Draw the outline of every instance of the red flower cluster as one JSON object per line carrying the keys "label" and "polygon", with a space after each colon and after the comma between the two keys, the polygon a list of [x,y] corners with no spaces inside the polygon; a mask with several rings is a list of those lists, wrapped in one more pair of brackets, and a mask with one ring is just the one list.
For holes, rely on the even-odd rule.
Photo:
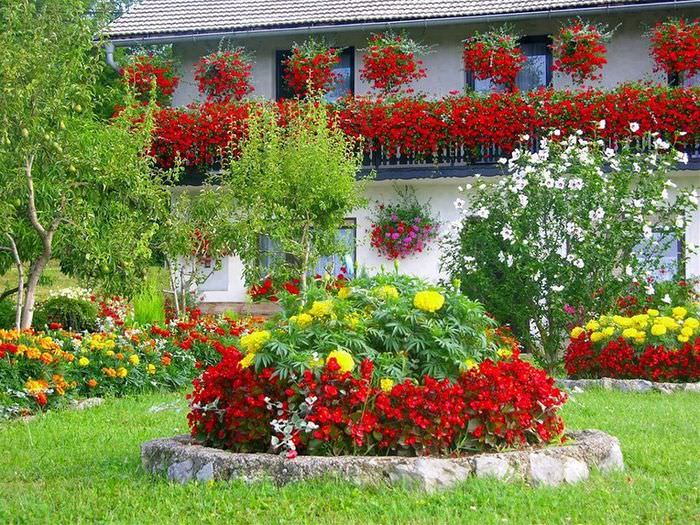
{"label": "red flower cluster", "polygon": [[600,70],[607,62],[605,40],[609,37],[599,27],[579,21],[571,25],[562,27],[554,39],[552,50],[554,58],[553,70],[562,72],[571,76],[575,81],[580,83],[586,80],[595,80],[601,78]]}
{"label": "red flower cluster", "polygon": [[323,93],[329,90],[337,80],[337,76],[333,71],[334,66],[340,62],[339,49],[329,48],[318,42],[308,42],[303,45],[295,45],[292,50],[292,54],[283,62],[284,70],[284,78],[291,90],[298,96],[304,96],[310,93]]}
{"label": "red flower cluster", "polygon": [[280,286],[275,284],[272,277],[268,276],[260,284],[256,284],[250,287],[248,291],[248,294],[254,302],[259,302],[265,300],[272,302],[276,302],[279,300],[277,296],[280,289],[284,289],[287,292],[293,295],[299,295],[300,291],[299,287],[300,283],[300,279],[292,279],[285,282]]}
{"label": "red flower cluster", "polygon": [[[494,93],[486,97],[466,96],[452,97],[436,101],[405,97],[392,101],[381,99],[354,97],[343,99],[335,108],[335,117],[341,128],[350,136],[362,139],[367,152],[381,151],[391,158],[398,155],[420,158],[447,153],[461,155],[465,161],[480,160],[484,153],[495,146],[507,153],[517,145],[522,135],[541,136],[553,129],[559,129],[565,137],[579,129],[588,135],[595,135],[614,143],[629,136],[629,122],[639,122],[641,132],[658,132],[671,141],[692,144],[700,135],[700,91],[696,88],[665,88],[645,86],[624,85],[611,92],[595,89],[572,92],[544,90],[527,93]],[[152,153],[161,167],[172,167],[179,156],[187,166],[205,168],[220,163],[228,151],[236,155],[238,143],[245,134],[247,114],[255,107],[250,103],[234,103],[222,104],[207,103],[186,108],[164,108],[157,114]],[[294,102],[288,100],[280,111],[280,115],[293,110]],[[603,119],[607,120],[605,129],[598,129],[597,123]],[[687,133],[682,137],[677,136],[680,131]]]}
{"label": "red flower cluster", "polygon": [[639,354],[626,339],[620,338],[609,342],[598,351],[591,342],[585,331],[577,338],[571,340],[565,355],[565,365],[568,375],[575,378],[639,378],[654,381],[692,382],[700,380],[700,338],[683,344],[679,349],[668,349],[663,346],[648,345]]}
{"label": "red flower cluster", "polygon": [[415,57],[415,53],[411,49],[417,45],[403,36],[393,35],[377,34],[370,37],[369,44],[363,58],[363,66],[360,71],[361,77],[372,85],[372,87],[387,93],[396,93],[403,86],[415,80],[426,77],[426,69],[421,67],[423,63]]}
{"label": "red flower cluster", "polygon": [[435,455],[545,443],[558,439],[563,433],[563,423],[557,411],[566,400],[566,395],[554,386],[554,380],[544,372],[516,358],[497,362],[486,361],[453,382],[426,377],[419,383],[407,380],[386,390],[373,386],[374,365],[369,359],[361,363],[359,378],[341,370],[334,358],[323,369],[315,372],[307,370],[297,382],[283,381],[269,368],[258,373],[238,365],[242,354],[231,348],[225,352],[222,362],[208,370],[194,384],[189,419],[192,435],[206,444],[239,451],[271,451],[271,420],[289,418],[303,402],[306,409],[303,417],[307,430],[296,429],[291,437],[297,451],[310,454],[335,453]]}
{"label": "red flower cluster", "polygon": [[504,85],[509,90],[514,90],[516,78],[526,60],[518,44],[516,37],[501,31],[478,34],[464,42],[463,59],[465,69],[472,72],[475,77],[480,80],[490,79],[496,84]]}
{"label": "red flower cluster", "polygon": [[683,75],[687,78],[692,77],[700,71],[700,19],[689,21],[683,19],[658,23],[652,30],[650,35],[651,43],[651,53],[659,69],[669,74]]}
{"label": "red flower cluster", "polygon": [[199,92],[207,96],[207,100],[220,102],[239,101],[245,96],[251,93],[254,89],[250,83],[252,65],[250,60],[244,53],[242,49],[237,49],[232,51],[221,51],[201,58],[195,66],[195,79],[198,83]]}
{"label": "red flower cluster", "polygon": [[166,103],[172,95],[179,82],[179,78],[174,74],[172,62],[163,59],[155,55],[149,54],[144,54],[133,57],[129,65],[121,69],[120,74],[124,79],[127,84],[135,90],[137,98],[142,101],[148,101],[155,82],[156,96],[157,103]]}

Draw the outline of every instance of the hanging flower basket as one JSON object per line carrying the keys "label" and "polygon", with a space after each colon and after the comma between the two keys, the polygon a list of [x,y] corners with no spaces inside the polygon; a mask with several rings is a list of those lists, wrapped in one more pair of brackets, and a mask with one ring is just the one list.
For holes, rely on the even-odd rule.
{"label": "hanging flower basket", "polygon": [[515,83],[517,75],[522,69],[526,59],[519,45],[517,35],[513,34],[507,26],[502,28],[483,33],[478,32],[464,42],[463,60],[465,69],[472,72],[475,78],[481,80],[491,79],[495,84],[503,85],[511,91],[515,89]]}
{"label": "hanging flower basket", "polygon": [[288,85],[295,95],[302,97],[310,94],[327,93],[338,79],[338,75],[333,70],[334,66],[340,63],[340,49],[329,47],[323,40],[308,39],[302,44],[294,44],[291,56],[283,62],[284,70],[284,78]]}
{"label": "hanging flower basket", "polygon": [[552,46],[552,52],[554,59],[553,70],[570,75],[575,82],[581,83],[587,80],[596,80],[601,78],[600,70],[607,62],[605,55],[607,50],[605,43],[610,41],[612,34],[605,26],[587,23],[578,20],[560,28]]}
{"label": "hanging flower basket", "polygon": [[439,224],[428,204],[419,203],[413,190],[408,187],[403,190],[398,191],[400,199],[398,202],[388,204],[378,203],[372,218],[371,235],[371,245],[377,250],[380,255],[392,260],[404,258],[417,253],[421,253],[425,248],[437,235]]}
{"label": "hanging flower basket", "polygon": [[120,74],[126,83],[133,89],[138,100],[142,102],[148,101],[155,86],[155,95],[156,103],[163,105],[169,103],[173,93],[179,83],[179,78],[174,74],[172,61],[154,54],[139,54],[132,57],[128,65],[120,69]]}
{"label": "hanging flower basket", "polygon": [[700,20],[689,21],[682,19],[671,20],[657,24],[650,32],[651,48],[651,54],[655,61],[657,69],[671,75],[679,75],[687,79],[697,74],[700,69]]}
{"label": "hanging flower basket", "polygon": [[367,81],[375,89],[382,91],[386,94],[398,92],[404,86],[416,80],[426,77],[426,69],[422,68],[423,62],[415,57],[416,55],[428,53],[428,49],[404,35],[398,35],[391,33],[371,34],[363,59],[363,66],[360,72],[361,78]]}
{"label": "hanging flower basket", "polygon": [[249,56],[247,56],[242,48],[229,51],[220,51],[201,58],[195,67],[195,79],[198,83],[199,90],[208,100],[220,102],[239,101],[252,92],[253,88],[250,82],[252,64]]}

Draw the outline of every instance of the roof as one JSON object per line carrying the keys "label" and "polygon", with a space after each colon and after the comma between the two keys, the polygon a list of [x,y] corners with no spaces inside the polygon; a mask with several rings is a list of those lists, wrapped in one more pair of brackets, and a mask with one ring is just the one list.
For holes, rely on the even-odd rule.
{"label": "roof", "polygon": [[541,12],[577,8],[631,5],[643,5],[645,0],[395,0],[143,0],[128,9],[126,13],[112,23],[106,32],[111,39],[138,39],[170,36],[288,28],[302,28],[310,26],[351,25],[362,23],[405,22],[425,20]]}

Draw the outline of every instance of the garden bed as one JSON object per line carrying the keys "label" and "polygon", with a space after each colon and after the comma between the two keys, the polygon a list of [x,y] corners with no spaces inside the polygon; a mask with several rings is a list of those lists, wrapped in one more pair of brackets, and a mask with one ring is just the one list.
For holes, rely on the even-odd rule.
{"label": "garden bed", "polygon": [[450,488],[473,477],[495,477],[504,481],[522,481],[535,486],[580,482],[588,478],[593,468],[605,472],[624,469],[622,453],[617,438],[597,430],[586,430],[568,433],[569,444],[565,445],[496,453],[485,453],[460,457],[334,456],[299,456],[291,461],[279,455],[259,453],[235,453],[199,445],[189,436],[158,439],[146,442],[141,447],[142,466],[147,472],[160,475],[181,483],[231,480],[238,479],[247,482],[270,480],[279,485],[321,477],[336,477],[358,484],[375,484],[406,485],[428,491]]}
{"label": "garden bed", "polygon": [[564,379],[557,381],[563,388],[573,389],[577,388],[584,390],[595,388],[599,388],[607,390],[614,390],[636,392],[643,392],[656,391],[668,394],[681,391],[700,392],[700,382],[681,383],[663,382],[654,382],[643,379],[617,379],[608,377],[597,379]]}

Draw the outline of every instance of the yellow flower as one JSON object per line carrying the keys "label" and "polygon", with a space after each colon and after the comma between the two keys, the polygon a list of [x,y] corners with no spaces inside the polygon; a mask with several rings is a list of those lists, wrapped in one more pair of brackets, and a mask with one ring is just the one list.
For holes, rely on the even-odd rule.
{"label": "yellow flower", "polygon": [[346,319],[348,325],[351,329],[355,329],[358,325],[360,321],[359,315],[355,314],[350,314]]}
{"label": "yellow flower", "polygon": [[664,317],[659,317],[656,322],[657,322],[664,325],[667,329],[674,331],[678,330],[680,328],[677,322],[672,318],[667,316],[662,316]]}
{"label": "yellow flower", "polygon": [[689,337],[681,334],[682,335],[678,335],[677,338],[679,342],[683,342],[684,343],[689,341]]}
{"label": "yellow flower", "polygon": [[590,320],[586,325],[586,329],[589,331],[596,331],[600,329],[600,325],[598,321],[596,320]]}
{"label": "yellow flower", "polygon": [[595,343],[600,341],[604,339],[605,335],[601,332],[596,332],[598,331],[591,333],[590,340]]}
{"label": "yellow flower", "polygon": [[116,371],[116,375],[120,378],[124,378],[128,375],[128,371],[127,369],[123,367],[119,367]]}
{"label": "yellow flower", "polygon": [[89,365],[90,361],[88,358],[83,356],[78,361],[78,365],[81,367],[86,367]]}
{"label": "yellow flower", "polygon": [[25,356],[29,359],[39,359],[41,355],[41,351],[38,348],[34,347],[29,347],[27,348],[26,349]]}
{"label": "yellow flower", "polygon": [[687,326],[686,326],[681,329],[681,334],[688,337],[693,335],[694,331],[693,329]]}
{"label": "yellow flower", "polygon": [[240,362],[241,369],[242,368],[247,368],[251,366],[255,358],[256,353],[248,353]]}
{"label": "yellow flower", "polygon": [[647,312],[647,314],[651,317],[655,317],[659,316],[659,311],[656,309],[649,309]]}
{"label": "yellow flower", "polygon": [[346,299],[351,296],[352,292],[351,288],[348,286],[342,286],[338,291],[338,295],[337,293],[338,298],[342,299],[342,300]]}
{"label": "yellow flower", "polygon": [[464,363],[466,370],[470,370],[475,368],[479,366],[478,365],[477,361],[472,358],[467,358]]}
{"label": "yellow flower", "polygon": [[[306,313],[302,313],[296,316],[295,315],[294,323],[301,328],[305,328],[313,323],[313,317]],[[291,322],[291,317],[290,320]]]}
{"label": "yellow flower", "polygon": [[652,327],[651,330],[652,335],[657,336],[662,336],[666,334],[667,332],[667,327],[662,324],[655,323]]}
{"label": "yellow flower", "polygon": [[497,355],[502,358],[506,359],[512,356],[512,349],[507,347],[502,347],[497,350]]}
{"label": "yellow flower", "polygon": [[622,335],[624,338],[629,339],[636,338],[638,333],[636,329],[634,328],[625,328],[627,329],[623,330]]}
{"label": "yellow flower", "polygon": [[314,317],[322,317],[327,316],[331,314],[333,310],[333,302],[330,300],[323,301],[314,301],[308,313]]}
{"label": "yellow flower", "polygon": [[619,326],[625,328],[630,327],[633,323],[632,319],[627,317],[624,317],[619,315],[615,315],[614,317],[613,315],[613,322]]}
{"label": "yellow flower", "polygon": [[339,349],[330,352],[326,359],[326,364],[334,357],[340,368],[340,372],[343,373],[352,371],[354,369],[355,363],[353,358],[351,354],[344,350]]}
{"label": "yellow flower", "polygon": [[155,365],[151,364],[148,364],[146,368],[148,374],[153,375],[156,373],[156,369]]}
{"label": "yellow flower", "polygon": [[688,314],[688,310],[681,306],[679,306],[672,309],[672,314],[674,318],[680,320],[684,319],[687,315]]}
{"label": "yellow flower", "polygon": [[116,353],[112,350],[109,350],[105,352],[105,355],[109,357],[113,357],[115,354]]}
{"label": "yellow flower", "polygon": [[684,322],[684,326],[688,327],[694,330],[698,329],[700,326],[700,322],[697,318],[689,317],[691,318],[687,318]]}
{"label": "yellow flower", "polygon": [[129,356],[128,360],[132,365],[136,366],[140,363],[140,359],[138,355],[134,354],[133,354]]}
{"label": "yellow flower", "polygon": [[392,390],[395,383],[393,379],[389,378],[382,378],[380,381],[380,387],[383,391],[388,393]]}
{"label": "yellow flower", "polygon": [[321,367],[325,364],[324,363],[323,359],[314,354],[314,355],[309,361],[309,366],[312,368],[317,368]]}
{"label": "yellow flower", "polygon": [[271,333],[266,330],[261,331],[255,331],[245,335],[240,338],[240,346],[245,349],[247,353],[254,353],[260,350],[271,338]]}
{"label": "yellow flower", "polygon": [[602,332],[606,337],[610,337],[614,335],[615,329],[614,327],[610,326],[609,327],[605,327],[602,331]]}
{"label": "yellow flower", "polygon": [[399,297],[399,293],[396,287],[392,285],[384,285],[375,289],[375,294],[379,297],[386,300],[389,299],[396,299]]}
{"label": "yellow flower", "polygon": [[599,318],[599,322],[601,326],[607,326],[610,322],[610,320],[608,316],[607,316],[604,315]]}
{"label": "yellow flower", "polygon": [[441,309],[445,303],[445,299],[443,295],[436,291],[426,290],[428,291],[421,291],[416,293],[413,303],[416,308],[424,311],[433,313]]}
{"label": "yellow flower", "polygon": [[571,330],[570,335],[572,339],[578,339],[578,338],[581,334],[585,332],[585,331],[582,327],[578,326],[576,326]]}

